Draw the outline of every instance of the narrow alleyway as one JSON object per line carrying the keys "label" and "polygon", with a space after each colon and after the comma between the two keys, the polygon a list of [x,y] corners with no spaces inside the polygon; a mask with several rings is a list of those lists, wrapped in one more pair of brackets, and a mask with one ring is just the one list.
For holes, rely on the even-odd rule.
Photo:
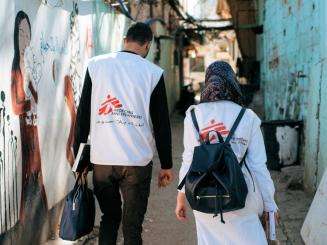
{"label": "narrow alleyway", "polygon": [[[327,228],[317,218],[323,217],[324,212],[320,200],[315,198],[326,190],[321,188],[327,174],[327,117],[325,112],[327,104],[327,47],[326,43],[327,1],[317,0],[278,1],[274,0],[156,0],[129,1],[101,0],[0,0],[0,25],[3,31],[0,40],[0,245],[40,244],[47,245],[97,245],[101,213],[98,204],[94,231],[78,241],[70,242],[58,239],[59,223],[67,195],[73,188],[75,181],[71,170],[74,163],[73,145],[80,143],[75,136],[80,124],[85,124],[78,117],[85,77],[85,71],[92,70],[93,63],[97,63],[97,56],[120,51],[132,51],[126,45],[127,30],[136,22],[143,22],[149,25],[153,36],[148,29],[147,46],[151,45],[146,59],[164,70],[164,83],[166,90],[158,83],[166,93],[168,109],[171,116],[173,142],[174,182],[167,188],[159,189],[157,177],[160,167],[158,157],[155,158],[149,203],[145,219],[143,236],[145,245],[197,245],[196,230],[193,213],[188,209],[188,220],[182,223],[177,220],[174,212],[176,200],[178,175],[182,160],[183,144],[183,116],[172,112],[181,111],[201,100],[201,91],[205,88],[207,68],[215,61],[226,61],[234,71],[244,96],[244,104],[252,108],[268,125],[274,125],[274,129],[266,131],[266,145],[271,147],[272,157],[268,164],[278,163],[275,169],[283,168],[280,172],[270,171],[276,187],[276,199],[282,219],[277,229],[279,244],[304,245],[300,232],[306,215],[309,226],[303,236],[307,244],[327,244]],[[110,98],[105,103],[106,113],[99,112],[100,122],[119,125],[122,129],[133,125],[141,129],[142,123],[129,121],[146,118],[132,101],[128,89],[117,88],[117,93],[111,88],[109,92],[103,91],[103,99]],[[140,79],[136,79],[133,72],[142,68],[138,65],[124,68],[123,64],[111,67],[108,62],[108,67],[117,69],[117,75],[130,76],[129,82],[137,86]],[[118,245],[123,245],[123,237],[120,229]],[[93,189],[91,172],[89,176],[89,187]],[[137,43],[143,34],[135,33]],[[126,117],[126,122],[121,120],[120,116]],[[316,199],[320,207],[315,208]],[[144,53],[135,52],[143,57]]]}
{"label": "narrow alleyway", "polygon": [[[148,209],[145,220],[143,237],[144,237],[144,245],[196,245],[196,240],[195,222],[190,211],[188,214],[188,221],[185,223],[181,223],[176,220],[174,213],[178,172],[181,162],[181,157],[183,149],[182,139],[183,135],[183,117],[175,114],[172,118],[173,148],[175,183],[166,189],[158,189],[156,177],[159,169],[158,159],[155,160],[151,193]],[[297,167],[290,167],[280,172],[271,172],[276,186],[276,199],[281,212],[282,221],[278,229],[278,236],[281,245],[299,245],[303,244],[300,234],[300,230],[312,197],[308,196],[302,189],[300,182],[301,173],[301,168]],[[87,239],[79,242],[79,244],[93,245],[97,244],[97,239],[96,234],[98,229],[96,228],[94,233]],[[123,245],[121,234],[118,245]]]}

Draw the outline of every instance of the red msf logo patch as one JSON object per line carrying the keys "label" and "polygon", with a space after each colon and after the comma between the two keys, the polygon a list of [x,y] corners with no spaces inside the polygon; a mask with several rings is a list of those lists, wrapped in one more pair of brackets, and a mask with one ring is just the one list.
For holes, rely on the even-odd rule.
{"label": "red msf logo patch", "polygon": [[111,114],[114,110],[122,107],[122,105],[118,99],[109,95],[108,95],[105,101],[101,104],[99,109],[98,112],[99,115],[106,115]]}
{"label": "red msf logo patch", "polygon": [[229,133],[229,132],[223,123],[218,123],[214,121],[216,120],[211,120],[209,126],[201,130],[201,137],[203,140],[207,139],[209,133],[209,141],[211,142],[215,142],[218,140],[217,136],[218,135],[212,132],[219,132],[223,137],[228,135]]}

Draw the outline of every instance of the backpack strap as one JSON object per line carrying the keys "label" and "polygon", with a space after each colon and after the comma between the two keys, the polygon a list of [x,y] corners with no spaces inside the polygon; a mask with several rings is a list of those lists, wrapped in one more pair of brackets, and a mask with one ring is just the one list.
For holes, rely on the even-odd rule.
{"label": "backpack strap", "polygon": [[242,108],[232,127],[229,134],[226,139],[225,142],[226,143],[230,143],[228,142],[232,139],[231,138],[235,132],[244,114],[245,114],[246,108],[242,107]]}
{"label": "backpack strap", "polygon": [[195,113],[195,111],[194,107],[191,111],[191,116],[193,124],[198,133],[200,134],[200,130],[199,127]]}
{"label": "backpack strap", "polygon": [[[201,139],[199,126],[197,120],[195,113],[195,109],[193,108],[191,111],[191,116],[193,124],[195,128],[199,135],[200,144],[201,143],[203,143],[202,139]],[[179,190],[181,190],[185,184],[187,174],[186,174],[180,183],[177,188]]]}
{"label": "backpack strap", "polygon": [[177,188],[179,190],[181,190],[185,184],[186,178],[187,173],[180,183]]}
{"label": "backpack strap", "polygon": [[193,108],[191,111],[191,116],[193,124],[195,128],[198,133],[199,137],[199,140],[202,145],[203,141],[201,138],[200,131],[200,130],[197,120],[195,113],[195,109]]}
{"label": "backpack strap", "polygon": [[[191,116],[193,124],[199,135],[200,142],[202,142],[200,134],[200,130],[199,127],[195,113],[195,109],[193,108],[191,111]],[[186,179],[186,175],[188,174],[186,174],[180,183],[177,188],[179,190],[181,190],[185,184]]]}
{"label": "backpack strap", "polygon": [[246,160],[245,162],[246,159],[248,150],[247,149],[240,163],[240,165],[241,169],[243,165],[246,164]]}

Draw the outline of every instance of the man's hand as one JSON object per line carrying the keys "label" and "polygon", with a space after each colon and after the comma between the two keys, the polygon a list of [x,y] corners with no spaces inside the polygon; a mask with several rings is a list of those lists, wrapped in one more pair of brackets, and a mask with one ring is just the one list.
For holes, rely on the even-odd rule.
{"label": "man's hand", "polygon": [[172,182],[173,178],[173,174],[171,169],[161,169],[158,176],[158,186],[161,187],[165,187],[167,186]]}

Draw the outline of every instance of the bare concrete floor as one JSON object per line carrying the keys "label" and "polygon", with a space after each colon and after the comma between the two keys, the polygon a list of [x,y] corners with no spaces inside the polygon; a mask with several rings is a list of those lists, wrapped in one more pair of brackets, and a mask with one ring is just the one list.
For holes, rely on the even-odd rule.
{"label": "bare concrete floor", "polygon": [[[189,218],[187,222],[181,223],[176,220],[174,213],[178,172],[181,162],[181,157],[183,149],[183,118],[178,115],[174,115],[172,119],[173,145],[173,152],[175,180],[173,184],[165,189],[158,189],[157,184],[157,174],[160,168],[157,157],[154,160],[154,167],[151,191],[147,213],[145,219],[143,236],[145,245],[196,245],[196,233],[194,219],[190,209],[188,215]],[[292,244],[297,245],[302,244],[302,240],[300,236],[300,230],[307,211],[313,197],[307,195],[306,193],[295,185],[290,185],[292,169],[291,168],[281,173],[277,172],[271,172],[277,188],[276,197],[282,218],[282,222],[278,229],[278,237],[281,244]],[[86,238],[81,240],[76,244],[97,244],[97,234],[98,230],[96,226],[95,232]],[[47,244],[68,244],[57,241],[56,240]],[[121,232],[118,244],[123,244]],[[99,222],[99,214],[97,218]]]}
{"label": "bare concrete floor", "polygon": [[300,231],[306,215],[308,211],[313,198],[313,196],[308,194],[303,191],[302,187],[299,183],[298,179],[301,175],[303,169],[299,167],[290,167],[282,170],[282,172],[272,172],[272,176],[274,180],[276,189],[276,200],[280,210],[281,218],[282,219],[277,234],[281,244],[290,245],[299,245],[304,244],[300,234]]}

